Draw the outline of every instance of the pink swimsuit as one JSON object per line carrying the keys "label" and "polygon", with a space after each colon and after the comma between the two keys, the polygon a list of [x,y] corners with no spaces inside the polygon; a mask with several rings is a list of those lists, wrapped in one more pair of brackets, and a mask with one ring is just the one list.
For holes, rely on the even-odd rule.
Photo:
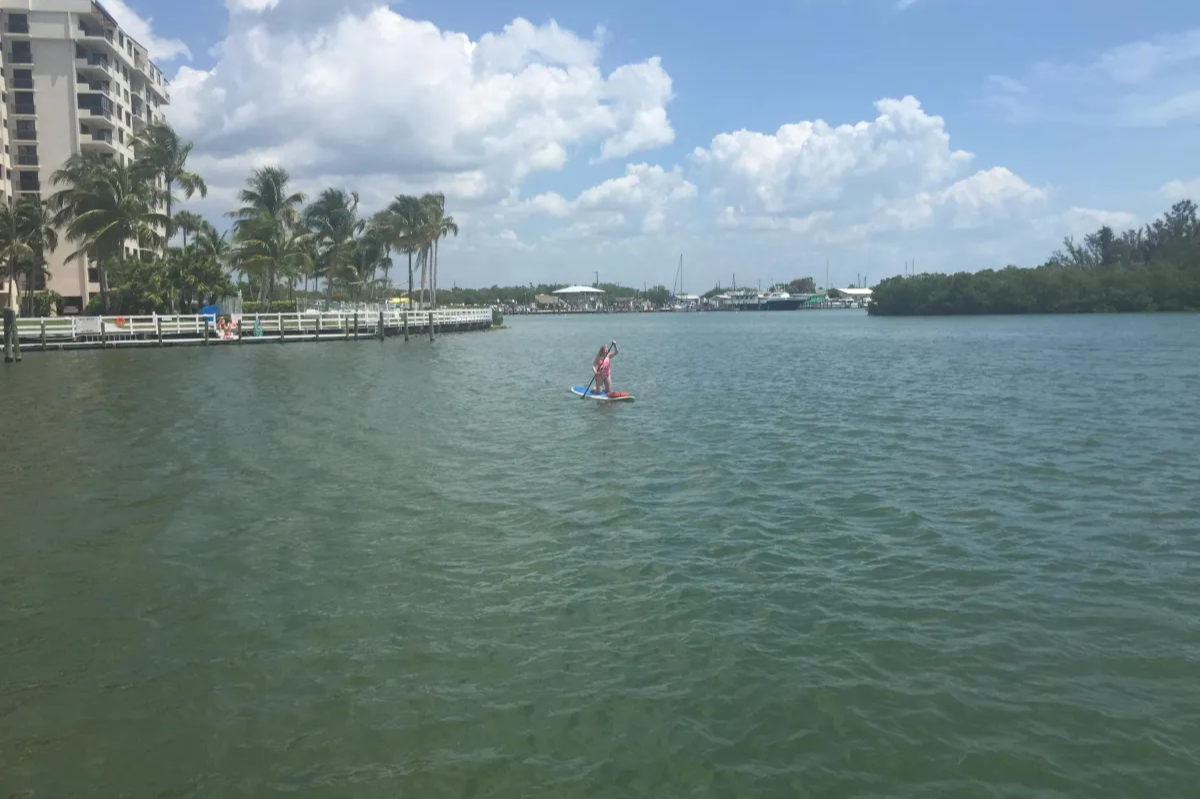
{"label": "pink swimsuit", "polygon": [[604,378],[609,376],[610,372],[610,356],[607,356],[598,364],[596,374],[598,378]]}

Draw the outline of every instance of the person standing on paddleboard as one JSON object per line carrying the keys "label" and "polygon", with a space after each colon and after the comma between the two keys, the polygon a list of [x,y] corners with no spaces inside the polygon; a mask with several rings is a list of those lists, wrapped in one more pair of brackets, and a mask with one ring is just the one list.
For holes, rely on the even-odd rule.
{"label": "person standing on paddleboard", "polygon": [[615,340],[611,345],[602,345],[594,362],[592,368],[595,378],[597,391],[612,395],[611,368],[611,359],[618,354]]}

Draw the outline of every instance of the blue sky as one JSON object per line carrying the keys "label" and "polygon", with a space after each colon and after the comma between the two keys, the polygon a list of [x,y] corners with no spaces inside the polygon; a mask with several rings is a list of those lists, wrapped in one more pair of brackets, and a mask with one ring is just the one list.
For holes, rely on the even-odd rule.
{"label": "blue sky", "polygon": [[590,281],[591,273],[630,284],[670,282],[679,253],[684,253],[691,289],[703,289],[737,271],[741,283],[823,275],[827,258],[836,284],[900,273],[907,258],[923,269],[943,271],[1038,263],[1068,234],[1081,235],[1106,222],[1122,227],[1150,220],[1180,197],[1200,193],[1200,158],[1194,145],[1200,114],[1200,4],[1145,0],[1136,7],[1114,0],[917,0],[902,7],[894,0],[784,0],[764,3],[411,0],[388,7],[362,0],[111,0],[109,9],[159,52],[159,63],[175,80],[170,118],[196,145],[194,164],[214,190],[193,208],[217,219],[253,166],[281,162],[307,192],[333,185],[359,189],[368,208],[399,192],[444,191],[463,234],[443,251],[444,280],[467,284]]}

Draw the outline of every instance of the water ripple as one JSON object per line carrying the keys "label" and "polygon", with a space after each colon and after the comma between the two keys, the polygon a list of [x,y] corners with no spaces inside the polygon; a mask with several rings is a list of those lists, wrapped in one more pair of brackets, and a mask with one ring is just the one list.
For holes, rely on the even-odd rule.
{"label": "water ripple", "polygon": [[[1200,546],[1200,432],[1189,403],[1200,380],[1195,317],[884,321],[834,312],[514,320],[507,331],[426,341],[37,356],[2,374],[11,418],[25,420],[0,486],[0,753],[0,795],[322,796],[1067,797],[1190,796],[1200,769]],[[613,376],[639,400],[619,408],[569,397],[597,343],[618,335],[624,349]]]}

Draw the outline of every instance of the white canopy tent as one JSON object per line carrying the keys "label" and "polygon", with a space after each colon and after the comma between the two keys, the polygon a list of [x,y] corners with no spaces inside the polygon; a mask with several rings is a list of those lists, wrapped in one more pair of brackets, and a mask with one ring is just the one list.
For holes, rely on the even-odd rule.
{"label": "white canopy tent", "polygon": [[606,293],[602,290],[594,287],[575,285],[553,291],[552,294],[561,298],[568,303],[575,306],[582,306],[597,300]]}

